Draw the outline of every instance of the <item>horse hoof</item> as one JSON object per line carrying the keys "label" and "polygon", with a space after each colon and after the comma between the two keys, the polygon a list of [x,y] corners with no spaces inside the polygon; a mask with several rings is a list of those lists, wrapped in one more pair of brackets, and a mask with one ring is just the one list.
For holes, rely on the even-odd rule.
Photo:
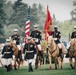
{"label": "horse hoof", "polygon": [[35,67],[35,69],[38,69],[38,67]]}
{"label": "horse hoof", "polygon": [[61,65],[61,69],[63,69],[63,67]]}
{"label": "horse hoof", "polygon": [[52,70],[52,67],[50,65],[49,70]]}
{"label": "horse hoof", "polygon": [[74,69],[76,68],[72,67],[70,68]]}
{"label": "horse hoof", "polygon": [[73,69],[75,68],[71,65],[73,64],[70,64],[71,68]]}
{"label": "horse hoof", "polygon": [[57,68],[54,69],[57,70]]}
{"label": "horse hoof", "polygon": [[17,70],[17,68],[14,69]]}
{"label": "horse hoof", "polygon": [[75,70],[76,68],[76,67],[74,68]]}
{"label": "horse hoof", "polygon": [[9,69],[12,70],[12,67]]}

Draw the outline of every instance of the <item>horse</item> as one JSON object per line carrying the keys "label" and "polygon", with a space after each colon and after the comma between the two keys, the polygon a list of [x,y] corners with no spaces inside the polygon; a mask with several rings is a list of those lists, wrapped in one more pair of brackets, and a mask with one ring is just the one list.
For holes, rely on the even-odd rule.
{"label": "horse", "polygon": [[0,55],[0,63],[3,68],[4,66],[2,60],[1,62],[2,55]]}
{"label": "horse", "polygon": [[[39,50],[35,42],[35,39],[32,40],[32,43],[34,43],[36,47],[36,59],[35,59],[35,69],[38,69],[39,67],[41,67],[43,61],[43,54],[44,54],[44,50],[41,44],[40,44],[41,45],[41,54],[40,54]],[[41,55],[42,54],[42,55]]]}
{"label": "horse", "polygon": [[[76,69],[76,38],[72,39],[71,39],[70,43],[69,52],[69,59],[70,65],[72,69]],[[74,66],[73,63],[73,57],[74,59]]]}
{"label": "horse", "polygon": [[[19,50],[16,44],[13,43],[13,41],[10,41],[12,48],[12,49],[14,52],[15,58],[14,62],[14,66],[15,70],[19,70],[21,62],[22,64],[23,62],[22,58],[21,61],[18,56],[19,54]],[[16,65],[17,63],[18,65],[19,66]],[[22,47],[20,48],[22,49]],[[23,50],[21,50],[21,51],[22,51]],[[22,52],[21,53],[22,55]]]}
{"label": "horse", "polygon": [[[56,59],[55,60],[55,69],[60,69],[61,68],[62,70],[63,62],[63,58],[59,56],[59,48],[55,42],[54,41],[52,36],[49,36],[48,39],[48,43],[47,41],[48,47],[48,54],[50,66],[49,68],[51,71],[52,67],[52,58]],[[64,55],[64,47],[61,43],[62,49],[62,55]]]}
{"label": "horse", "polygon": [[41,66],[43,62],[43,58],[44,50],[42,48],[41,53],[40,55],[39,50],[37,46],[36,48],[36,53],[37,57],[36,55],[35,65],[35,69],[38,69],[40,66],[41,68]]}

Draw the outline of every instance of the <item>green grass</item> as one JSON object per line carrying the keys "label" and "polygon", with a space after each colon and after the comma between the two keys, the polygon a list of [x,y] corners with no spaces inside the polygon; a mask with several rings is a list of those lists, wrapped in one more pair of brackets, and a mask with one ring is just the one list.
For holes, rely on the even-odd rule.
{"label": "green grass", "polygon": [[63,67],[62,71],[60,68],[60,70],[56,70],[55,71],[54,66],[53,64],[53,69],[51,70],[47,69],[49,68],[49,65],[42,65],[40,69],[35,70],[33,66],[34,72],[28,72],[28,67],[25,66],[20,68],[20,70],[13,70],[10,72],[6,72],[6,69],[4,68],[0,68],[0,75],[76,75],[76,70],[71,69],[70,65],[68,64],[64,64]]}

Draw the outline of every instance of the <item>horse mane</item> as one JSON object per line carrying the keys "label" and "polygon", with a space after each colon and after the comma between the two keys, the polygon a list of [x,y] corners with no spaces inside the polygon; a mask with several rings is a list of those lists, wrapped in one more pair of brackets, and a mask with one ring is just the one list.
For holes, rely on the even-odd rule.
{"label": "horse mane", "polygon": [[71,39],[70,44],[70,48],[74,48],[72,49],[76,50],[76,39],[74,38],[75,39]]}
{"label": "horse mane", "polygon": [[17,45],[16,47],[16,43],[15,45],[12,40],[10,42],[13,50],[16,51],[14,50],[18,50]]}
{"label": "horse mane", "polygon": [[48,39],[48,44],[51,44],[50,50],[55,50],[57,46],[55,42],[54,41],[52,36],[49,36]]}

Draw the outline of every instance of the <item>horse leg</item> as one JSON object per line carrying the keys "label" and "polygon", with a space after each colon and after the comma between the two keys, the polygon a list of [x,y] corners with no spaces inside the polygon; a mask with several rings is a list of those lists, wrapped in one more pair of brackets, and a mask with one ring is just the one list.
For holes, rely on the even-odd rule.
{"label": "horse leg", "polygon": [[62,58],[58,57],[58,69],[60,69],[61,65],[61,59]]}
{"label": "horse leg", "polygon": [[52,59],[50,55],[49,57],[49,61],[50,65],[49,69],[51,70],[52,68],[52,64],[51,61],[52,63],[51,59]]}
{"label": "horse leg", "polygon": [[35,69],[39,68],[38,67],[38,54],[35,61]]}
{"label": "horse leg", "polygon": [[0,61],[0,62],[2,66],[3,68],[4,66],[1,60]]}
{"label": "horse leg", "polygon": [[18,68],[17,66],[18,71],[20,68],[21,61],[18,57],[17,63],[18,65],[17,64]]}
{"label": "horse leg", "polygon": [[[19,70],[19,65],[20,65],[20,63],[18,59],[16,64],[17,64],[17,68]],[[18,58],[19,59],[19,58]]]}
{"label": "horse leg", "polygon": [[38,64],[40,68],[41,64],[40,55],[38,59],[39,59],[38,62],[39,60]]}
{"label": "horse leg", "polygon": [[14,66],[15,70],[17,70],[16,63],[17,58],[16,60],[15,58],[14,62]]}
{"label": "horse leg", "polygon": [[58,63],[59,67],[58,65],[59,69],[61,68],[62,69],[63,62],[63,58],[59,57],[58,58]]}
{"label": "horse leg", "polygon": [[42,64],[43,59],[42,61],[42,56],[40,62],[40,68]]}
{"label": "horse leg", "polygon": [[12,66],[13,67],[11,62],[10,66],[10,70],[12,70]]}
{"label": "horse leg", "polygon": [[63,58],[61,58],[61,70],[63,67]]}
{"label": "horse leg", "polygon": [[63,61],[65,49],[63,44],[62,46],[62,52],[61,63],[61,70],[63,67]]}
{"label": "horse leg", "polygon": [[76,70],[76,57],[74,63],[74,67]]}
{"label": "horse leg", "polygon": [[55,69],[57,69],[57,65],[56,62],[57,62],[55,58]]}
{"label": "horse leg", "polygon": [[15,59],[14,66],[15,70],[17,70],[16,65],[16,61]]}
{"label": "horse leg", "polygon": [[72,64],[73,60],[72,62],[72,58],[69,58],[71,68],[74,69],[73,65]]}
{"label": "horse leg", "polygon": [[18,71],[20,68],[20,61],[18,61]]}
{"label": "horse leg", "polygon": [[55,57],[55,69],[57,69],[57,65],[59,69],[58,58],[59,57]]}
{"label": "horse leg", "polygon": [[39,56],[39,64],[40,68],[42,64],[42,58],[43,57]]}

